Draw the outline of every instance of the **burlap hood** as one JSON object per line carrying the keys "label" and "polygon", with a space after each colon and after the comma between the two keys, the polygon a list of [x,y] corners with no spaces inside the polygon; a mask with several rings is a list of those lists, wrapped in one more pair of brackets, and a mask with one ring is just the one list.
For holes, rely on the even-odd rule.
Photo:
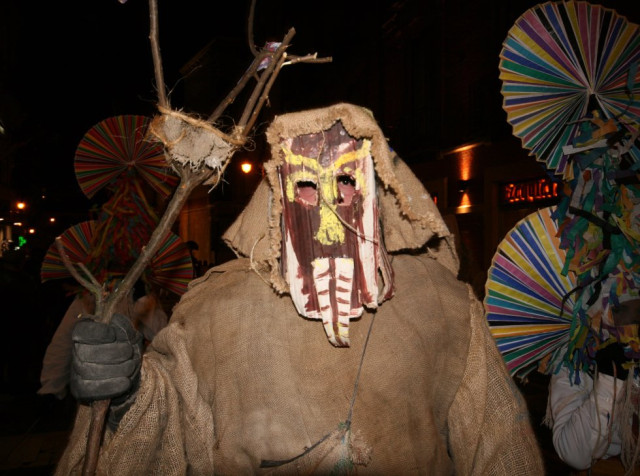
{"label": "burlap hood", "polygon": [[256,269],[267,269],[270,283],[279,292],[287,292],[287,285],[280,274],[279,263],[282,237],[281,232],[282,195],[275,170],[283,161],[281,146],[281,139],[328,130],[338,119],[351,136],[372,140],[371,154],[373,158],[378,184],[378,196],[385,249],[391,253],[423,249],[457,275],[459,263],[453,245],[453,238],[430,195],[405,163],[390,149],[382,132],[369,110],[350,104],[342,103],[333,106],[277,116],[267,131],[267,139],[271,147],[271,160],[265,164],[266,179],[261,182],[246,208],[223,236],[224,241],[239,255],[250,257]]}

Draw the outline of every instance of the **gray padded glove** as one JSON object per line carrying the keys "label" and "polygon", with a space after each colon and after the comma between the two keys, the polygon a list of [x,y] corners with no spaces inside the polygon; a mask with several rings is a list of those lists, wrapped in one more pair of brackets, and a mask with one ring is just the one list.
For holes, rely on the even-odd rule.
{"label": "gray padded glove", "polygon": [[111,413],[115,412],[122,416],[134,400],[139,384],[143,340],[141,334],[134,329],[129,318],[120,314],[115,314],[109,324],[98,322],[89,316],[78,321],[75,325],[72,332],[73,349],[70,387],[72,395],[81,402],[86,403],[97,400],[112,399]]}

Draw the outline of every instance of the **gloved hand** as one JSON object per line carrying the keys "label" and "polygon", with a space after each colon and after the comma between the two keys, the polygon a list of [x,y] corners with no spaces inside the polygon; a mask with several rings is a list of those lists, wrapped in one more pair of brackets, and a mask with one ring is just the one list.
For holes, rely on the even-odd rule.
{"label": "gloved hand", "polygon": [[622,380],[626,379],[629,371],[621,366],[629,360],[625,356],[623,347],[619,342],[614,342],[597,351],[596,356],[596,360],[598,371],[614,377],[614,368],[615,370],[615,377]]}
{"label": "gloved hand", "polygon": [[132,402],[139,385],[143,339],[141,334],[134,329],[129,318],[120,314],[115,314],[109,324],[98,322],[90,317],[79,320],[75,325],[72,332],[73,350],[70,383],[71,394],[81,402],[89,402],[97,400],[112,399],[112,405],[119,406],[128,401],[127,409]]}

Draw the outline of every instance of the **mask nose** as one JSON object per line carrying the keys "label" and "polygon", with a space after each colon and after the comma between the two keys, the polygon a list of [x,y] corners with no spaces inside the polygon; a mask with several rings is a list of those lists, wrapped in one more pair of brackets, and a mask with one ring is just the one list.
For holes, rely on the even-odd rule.
{"label": "mask nose", "polygon": [[345,233],[344,226],[331,208],[325,204],[321,204],[320,209],[320,221],[319,228],[315,236],[316,240],[325,246],[341,244],[345,242]]}

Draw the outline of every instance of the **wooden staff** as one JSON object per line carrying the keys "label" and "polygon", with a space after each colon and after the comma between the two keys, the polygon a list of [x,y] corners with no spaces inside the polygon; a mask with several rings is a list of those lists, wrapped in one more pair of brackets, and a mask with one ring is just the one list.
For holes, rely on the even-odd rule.
{"label": "wooden staff", "polygon": [[[171,110],[165,87],[158,37],[158,15],[157,0],[149,0],[151,50],[153,59],[156,85],[158,90],[158,106],[161,116],[152,122],[160,124],[155,130],[156,139],[164,142],[168,162],[180,177],[179,183],[164,213],[146,245],[141,251],[137,259],[120,284],[108,295],[105,286],[98,282],[84,265],[71,263],[59,236],[56,240],[56,245],[65,266],[76,280],[94,295],[96,303],[96,315],[101,323],[109,323],[117,305],[129,293],[160,246],[164,236],[171,228],[184,204],[193,190],[203,182],[216,187],[233,154],[243,146],[257,118],[282,67],[286,64],[293,64],[301,62],[320,63],[331,62],[331,58],[318,58],[316,54],[301,56],[288,56],[286,51],[295,33],[292,27],[276,50],[265,49],[258,51],[252,41],[252,26],[255,9],[255,0],[251,1],[248,36],[250,49],[254,56],[252,63],[235,86],[216,108],[206,122]],[[162,119],[178,117],[180,127],[184,128],[184,133],[196,129],[203,136],[215,134],[214,144],[221,144],[216,164],[213,168],[197,158],[187,162],[175,160],[172,154],[173,144],[163,139]],[[92,412],[83,468],[83,475],[94,475],[97,467],[101,441],[110,399],[92,402]],[[231,134],[226,134],[216,129],[214,123],[253,78],[258,80],[244,108],[239,121]],[[264,60],[269,61],[265,69],[259,70]],[[83,277],[75,266],[83,272]]]}

